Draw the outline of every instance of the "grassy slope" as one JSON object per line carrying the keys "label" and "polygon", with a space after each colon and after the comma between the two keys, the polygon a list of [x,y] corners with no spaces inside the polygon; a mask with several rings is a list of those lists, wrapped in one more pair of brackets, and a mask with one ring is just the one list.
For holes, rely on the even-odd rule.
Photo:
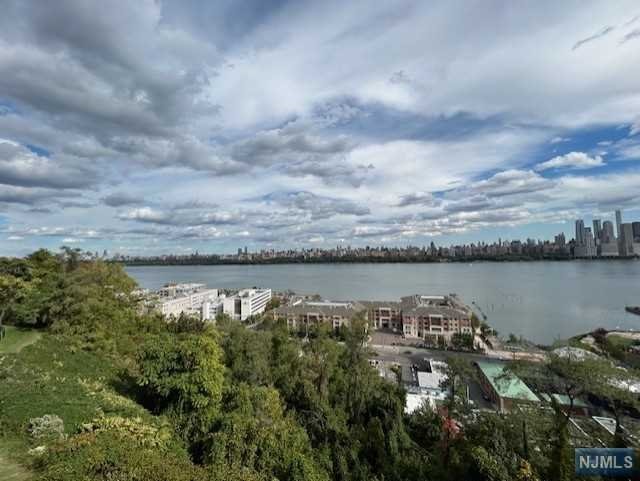
{"label": "grassy slope", "polygon": [[21,466],[11,461],[4,452],[0,448],[0,480],[5,481],[26,481],[32,479],[31,474]]}
{"label": "grassy slope", "polygon": [[71,434],[77,432],[80,426],[103,414],[127,417],[140,417],[151,422],[154,417],[134,402],[118,394],[112,386],[117,378],[117,369],[113,360],[98,354],[81,351],[73,352],[65,340],[43,332],[39,341],[15,353],[0,353],[0,465],[7,466],[0,469],[0,480],[9,479],[7,474],[20,474],[24,480],[27,473],[17,464],[6,464],[10,461],[18,461],[25,465],[29,464],[31,457],[26,451],[43,443],[31,439],[27,433],[28,419],[54,413],[63,419],[66,433]]}
{"label": "grassy slope", "polygon": [[34,343],[41,337],[41,333],[37,331],[25,329],[20,329],[13,326],[5,326],[6,331],[6,335],[0,342],[0,354],[9,353],[15,353],[19,352],[26,346]]}

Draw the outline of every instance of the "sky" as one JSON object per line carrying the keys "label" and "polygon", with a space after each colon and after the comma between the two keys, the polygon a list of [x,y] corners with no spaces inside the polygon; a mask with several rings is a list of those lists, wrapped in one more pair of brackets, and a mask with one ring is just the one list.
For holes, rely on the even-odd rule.
{"label": "sky", "polygon": [[388,1],[244,1],[58,0],[54,2],[0,0],[0,255],[24,255],[40,247],[74,246],[85,250],[136,255],[236,252],[237,248],[259,249],[375,245],[420,245],[550,237],[562,231],[571,239],[575,219],[613,219],[613,210],[622,208],[625,221],[640,220],[640,6],[637,1]]}

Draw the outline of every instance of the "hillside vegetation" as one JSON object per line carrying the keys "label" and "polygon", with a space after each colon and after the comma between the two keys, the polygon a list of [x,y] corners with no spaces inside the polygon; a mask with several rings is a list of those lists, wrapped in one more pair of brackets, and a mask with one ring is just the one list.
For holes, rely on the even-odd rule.
{"label": "hillside vegetation", "polygon": [[[138,481],[407,480],[502,480],[571,479],[572,454],[552,418],[522,413],[508,416],[472,415],[458,396],[450,396],[444,418],[425,408],[410,416],[404,415],[404,389],[379,377],[367,362],[365,322],[355,322],[341,344],[320,329],[305,343],[291,336],[283,325],[270,325],[256,332],[222,318],[215,327],[184,316],[171,324],[156,316],[139,314],[132,291],[136,285],[117,264],[80,261],[76,252],[67,250],[58,256],[41,250],[25,259],[0,259],[0,313],[4,323],[35,330],[28,335],[34,342],[19,349],[11,348],[11,336],[23,331],[9,330],[10,336],[0,342],[0,459],[20,476],[49,481],[98,480]],[[452,380],[465,371],[466,367],[450,365]],[[465,421],[457,426],[453,418]],[[559,463],[564,469],[550,469]]]}

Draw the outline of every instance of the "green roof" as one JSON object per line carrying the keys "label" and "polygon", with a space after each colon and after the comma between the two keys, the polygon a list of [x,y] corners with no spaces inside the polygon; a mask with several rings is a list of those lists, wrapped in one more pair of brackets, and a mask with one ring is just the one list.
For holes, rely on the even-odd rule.
{"label": "green roof", "polygon": [[[570,406],[570,400],[568,396],[563,394],[551,394],[552,397],[558,402],[560,406]],[[573,406],[577,408],[587,408],[589,407],[587,403],[580,399],[574,397]],[[550,398],[548,394],[541,394],[541,396],[546,402],[551,402]]]}
{"label": "green roof", "polygon": [[477,361],[477,365],[499,396],[505,398],[520,400],[539,402],[538,398],[528,387],[522,380],[512,373],[505,370],[505,364],[498,362]]}

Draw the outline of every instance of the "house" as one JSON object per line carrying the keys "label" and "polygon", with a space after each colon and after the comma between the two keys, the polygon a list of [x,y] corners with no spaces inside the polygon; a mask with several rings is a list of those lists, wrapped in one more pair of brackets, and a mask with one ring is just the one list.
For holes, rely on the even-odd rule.
{"label": "house", "polygon": [[[550,404],[551,404],[553,399],[564,413],[568,412],[571,406],[571,400],[567,395],[554,393],[550,394],[545,393],[541,393],[540,398]],[[589,416],[589,405],[584,401],[578,398],[573,399],[573,404],[570,414],[574,416]]]}
{"label": "house", "polygon": [[511,410],[518,405],[524,405],[539,404],[540,400],[522,380],[514,374],[505,369],[505,364],[501,362],[485,361],[477,361],[476,363],[480,376],[480,383],[484,393],[497,405],[499,412],[505,412]]}

